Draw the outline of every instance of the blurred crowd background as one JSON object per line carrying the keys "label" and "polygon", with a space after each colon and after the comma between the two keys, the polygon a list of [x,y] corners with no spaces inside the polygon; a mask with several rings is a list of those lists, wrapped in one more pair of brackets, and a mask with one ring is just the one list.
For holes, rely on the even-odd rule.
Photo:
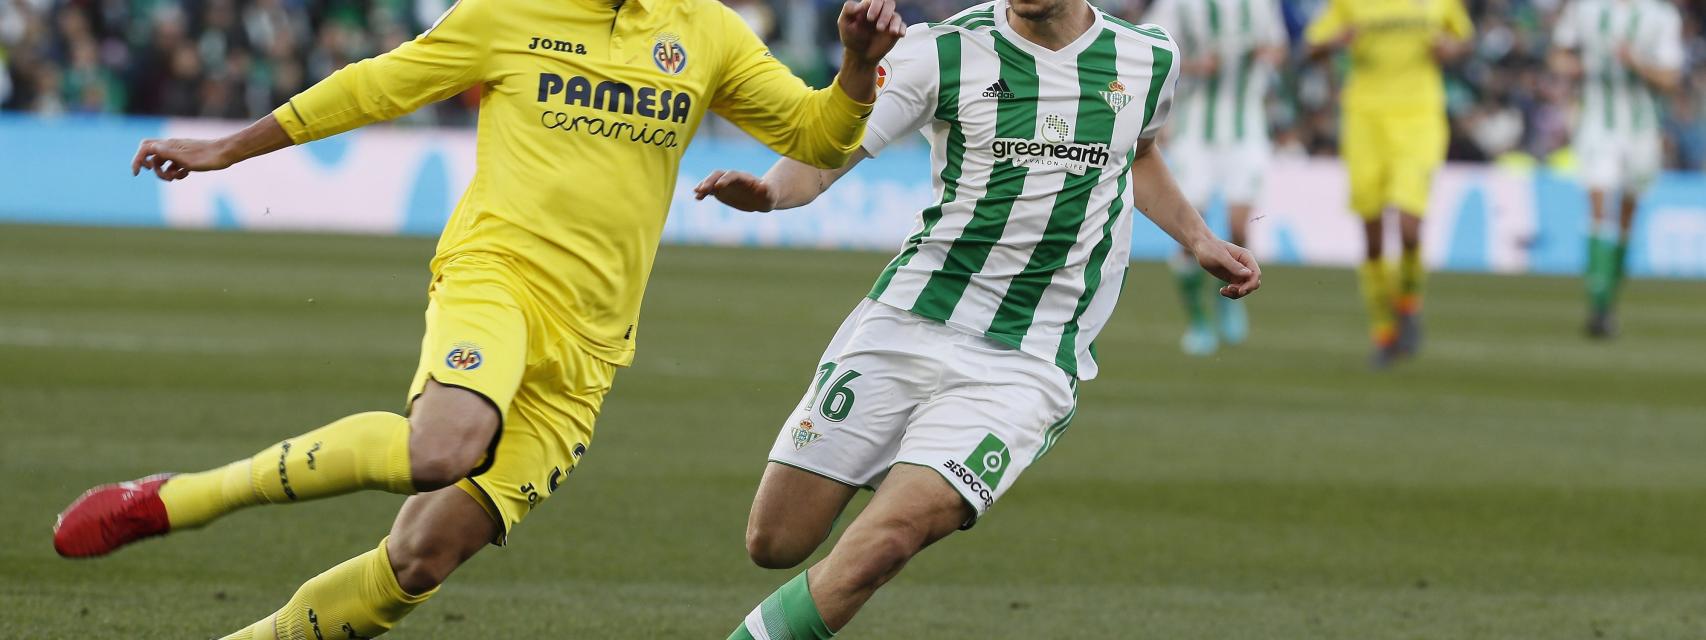
{"label": "blurred crowd background", "polygon": [[[253,119],[345,64],[391,49],[432,24],[452,0],[0,0],[0,109],[48,115],[120,114]],[[1566,162],[1573,101],[1571,87],[1548,73],[1545,64],[1553,23],[1566,0],[1465,0],[1477,22],[1476,53],[1449,73],[1449,106],[1454,132],[1451,159],[1509,163]],[[1304,25],[1325,0],[1282,0],[1295,51],[1268,103],[1278,151],[1290,155],[1326,155],[1334,153],[1338,129],[1334,86],[1342,72],[1332,62],[1304,63],[1298,45]],[[818,86],[829,82],[839,57],[834,21],[840,0],[723,0],[739,12],[796,72]],[[1706,170],[1706,16],[1706,0],[1675,0],[1683,14],[1690,72],[1683,89],[1665,108],[1667,166],[1692,171]],[[471,92],[409,116],[407,122],[449,126],[472,124],[479,97]],[[908,22],[940,20],[968,6],[973,0],[899,0]],[[1106,11],[1140,23],[1149,0],[1093,0]]]}

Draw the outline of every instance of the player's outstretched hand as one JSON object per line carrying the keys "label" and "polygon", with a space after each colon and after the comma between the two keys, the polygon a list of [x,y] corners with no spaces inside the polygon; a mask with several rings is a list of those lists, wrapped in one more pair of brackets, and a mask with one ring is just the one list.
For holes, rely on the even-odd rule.
{"label": "player's outstretched hand", "polygon": [[860,62],[870,65],[876,65],[905,34],[906,24],[895,9],[895,0],[851,0],[844,3],[838,21],[838,28],[841,41],[848,54]]}
{"label": "player's outstretched hand", "polygon": [[1232,299],[1238,299],[1253,293],[1260,287],[1261,273],[1259,266],[1249,251],[1234,244],[1217,239],[1211,239],[1194,248],[1194,253],[1202,268],[1219,279],[1228,283],[1220,289],[1221,296]]}
{"label": "player's outstretched hand", "polygon": [[776,204],[774,191],[758,177],[746,172],[717,170],[708,176],[694,188],[695,200],[702,200],[710,195],[719,201],[738,210],[753,212],[768,212],[773,210]]}
{"label": "player's outstretched hand", "polygon": [[143,169],[152,170],[159,179],[169,181],[185,179],[192,172],[217,170],[229,167],[234,162],[228,158],[220,141],[191,139],[149,139],[141,142],[132,163],[132,175],[139,175]]}

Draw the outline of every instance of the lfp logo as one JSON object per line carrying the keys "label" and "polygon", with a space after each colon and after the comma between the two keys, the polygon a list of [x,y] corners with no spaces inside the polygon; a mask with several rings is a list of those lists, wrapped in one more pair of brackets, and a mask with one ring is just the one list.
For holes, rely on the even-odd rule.
{"label": "lfp logo", "polygon": [[479,346],[471,343],[457,343],[448,354],[445,360],[447,366],[456,370],[473,370],[479,368],[483,363],[483,356]]}
{"label": "lfp logo", "polygon": [[684,70],[687,64],[687,55],[684,48],[680,43],[680,35],[668,32],[657,34],[653,52],[654,62],[660,70],[672,75],[678,75]]}

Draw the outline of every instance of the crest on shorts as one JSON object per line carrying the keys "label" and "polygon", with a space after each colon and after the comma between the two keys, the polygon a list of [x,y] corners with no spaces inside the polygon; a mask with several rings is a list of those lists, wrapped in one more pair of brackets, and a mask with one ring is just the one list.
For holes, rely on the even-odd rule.
{"label": "crest on shorts", "polygon": [[792,430],[794,447],[798,450],[802,449],[820,439],[823,434],[813,431],[814,423],[808,418],[800,421]]}
{"label": "crest on shorts", "polygon": [[478,369],[483,363],[483,357],[481,349],[477,344],[466,342],[461,342],[454,345],[445,358],[446,365],[455,370],[471,370]]}
{"label": "crest on shorts", "polygon": [[1117,80],[1113,80],[1108,83],[1107,90],[1099,92],[1109,106],[1116,114],[1125,108],[1135,97],[1125,92],[1126,86]]}
{"label": "crest on shorts", "polygon": [[653,51],[653,61],[660,70],[672,75],[678,75],[684,70],[687,64],[687,53],[680,42],[681,38],[678,34],[667,32],[657,33]]}

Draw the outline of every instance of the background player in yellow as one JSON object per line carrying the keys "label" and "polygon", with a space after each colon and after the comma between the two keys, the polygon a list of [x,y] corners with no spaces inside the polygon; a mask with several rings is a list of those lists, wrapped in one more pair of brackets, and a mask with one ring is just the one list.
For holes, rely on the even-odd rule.
{"label": "background player in yellow", "polygon": [[383,411],[352,415],[214,470],[96,487],[72,504],[55,525],[55,547],[64,557],[98,557],[138,539],[201,526],[247,505],[308,500],[367,489],[411,495],[380,546],[312,578],[278,611],[228,638],[355,638],[382,634],[435,591],[452,571],[488,543],[502,544],[511,527],[559,486],[589,446],[595,418],[616,368],[631,362],[638,313],[684,149],[708,110],[723,115],[781,154],[824,168],[840,167],[859,144],[875,93],[875,66],[905,31],[891,0],[848,2],[838,21],[845,52],[842,72],[830,89],[812,91],[774,59],[738,15],[714,0],[565,0],[547,3],[462,0],[424,34],[391,52],[345,67],[242,131],[218,140],[146,140],[131,165],[168,181],[397,116],[479,85],[482,89],[475,175],[442,236],[435,259],[419,370],[409,392],[407,417]]}
{"label": "background player in yellow", "polygon": [[[1366,257],[1359,269],[1360,289],[1367,305],[1375,348],[1373,363],[1378,369],[1416,351],[1420,340],[1421,291],[1425,273],[1420,250],[1421,217],[1425,214],[1433,173],[1444,159],[1449,139],[1441,65],[1458,59],[1468,52],[1473,26],[1460,0],[1330,0],[1309,26],[1306,35],[1312,58],[1343,50],[1348,53],[1349,72],[1341,94],[1341,154],[1349,175],[1351,208],[1365,220]],[[1383,251],[1384,224],[1387,210],[1397,211],[1402,247],[1396,275],[1388,274]]]}

